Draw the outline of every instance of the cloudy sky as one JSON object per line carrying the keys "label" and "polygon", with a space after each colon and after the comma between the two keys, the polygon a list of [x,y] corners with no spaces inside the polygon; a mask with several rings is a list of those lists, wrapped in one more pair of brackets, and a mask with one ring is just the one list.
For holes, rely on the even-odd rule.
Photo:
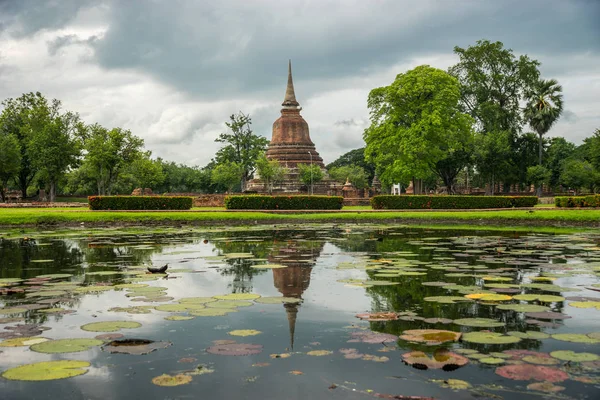
{"label": "cloudy sky", "polygon": [[0,99],[19,96],[23,92],[40,91],[48,97],[61,99],[66,109],[79,112],[86,122],[98,122],[108,127],[121,126],[144,138],[153,155],[182,163],[205,165],[219,146],[214,141],[230,114],[240,111],[252,114],[254,131],[270,139],[272,122],[278,117],[287,78],[287,59],[292,59],[296,92],[318,151],[328,163],[349,150],[363,146],[362,133],[368,122],[366,99],[369,89],[390,84],[397,74],[423,63],[445,69],[456,62],[453,46],[467,47],[479,39],[499,40],[518,54],[524,53],[540,61],[543,78],[557,78],[564,88],[565,114],[549,135],[562,136],[578,143],[600,126],[600,0],[395,0],[219,0],[0,0]]}

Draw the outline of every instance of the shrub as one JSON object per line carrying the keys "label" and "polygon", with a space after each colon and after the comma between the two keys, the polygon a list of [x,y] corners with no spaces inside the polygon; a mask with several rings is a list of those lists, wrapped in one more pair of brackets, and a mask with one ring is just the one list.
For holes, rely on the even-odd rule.
{"label": "shrub", "polygon": [[558,207],[572,208],[575,207],[600,207],[600,195],[590,195],[588,196],[559,196],[555,197],[555,205]]}
{"label": "shrub", "polygon": [[285,196],[249,195],[234,195],[225,197],[225,205],[226,209],[237,209],[292,210],[300,210],[304,209],[308,210],[325,209],[330,210],[341,209],[343,205],[343,197],[339,196],[309,196],[303,195]]}
{"label": "shrub", "polygon": [[371,205],[373,209],[471,209],[494,208],[533,207],[538,203],[538,198],[534,196],[459,196],[437,196],[415,195],[382,195],[371,198]]}
{"label": "shrub", "polygon": [[192,206],[192,197],[174,196],[98,196],[90,196],[88,199],[90,210],[189,210]]}

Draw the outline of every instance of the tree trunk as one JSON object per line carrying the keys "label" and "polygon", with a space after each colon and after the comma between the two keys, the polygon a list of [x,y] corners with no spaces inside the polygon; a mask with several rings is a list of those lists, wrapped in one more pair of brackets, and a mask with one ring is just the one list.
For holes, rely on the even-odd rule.
{"label": "tree trunk", "polygon": [[542,162],[543,144],[543,138],[542,134],[539,134],[539,165],[542,166]]}
{"label": "tree trunk", "polygon": [[53,181],[51,181],[50,184],[50,202],[55,202],[56,198],[56,183]]}

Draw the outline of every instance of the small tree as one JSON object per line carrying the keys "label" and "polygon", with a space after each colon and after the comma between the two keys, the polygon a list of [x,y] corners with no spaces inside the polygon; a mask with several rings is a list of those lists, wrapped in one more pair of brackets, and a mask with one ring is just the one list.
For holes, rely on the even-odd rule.
{"label": "small tree", "polygon": [[260,177],[265,183],[269,194],[271,194],[273,189],[274,184],[282,181],[285,177],[287,169],[280,164],[277,160],[268,160],[264,154],[256,160],[257,171]]}
{"label": "small tree", "polygon": [[233,162],[226,162],[217,165],[211,172],[211,178],[213,182],[221,185],[227,188],[227,192],[232,192],[235,186],[240,183],[239,177],[242,175],[243,168],[240,164]]}
{"label": "small tree", "polygon": [[312,185],[313,185],[323,180],[324,176],[323,172],[318,165],[310,164],[298,164],[299,173],[301,182],[302,182],[308,187],[308,191],[312,194]]}
{"label": "small tree", "polygon": [[334,180],[339,183],[345,183],[348,178],[353,186],[358,189],[363,189],[368,187],[368,181],[367,174],[365,170],[359,166],[355,165],[348,165],[335,168],[331,168],[328,172],[330,177]]}
{"label": "small tree", "polygon": [[549,183],[551,175],[551,171],[544,167],[540,165],[536,165],[528,168],[527,173],[528,180],[534,184],[537,190],[538,195],[542,193],[542,186]]}
{"label": "small tree", "polygon": [[17,176],[19,172],[21,164],[21,154],[18,139],[13,135],[0,132],[0,199],[6,202],[5,193],[7,186],[9,180]]}
{"label": "small tree", "polygon": [[575,159],[569,159],[564,162],[560,179],[560,183],[565,186],[574,190],[576,194],[581,187],[586,187],[591,185],[594,178],[594,168],[589,162]]}
{"label": "small tree", "polygon": [[144,188],[151,188],[155,189],[165,181],[165,177],[161,163],[155,160],[150,159],[151,152],[146,152],[139,158],[132,163],[131,168],[132,179],[136,187]]}

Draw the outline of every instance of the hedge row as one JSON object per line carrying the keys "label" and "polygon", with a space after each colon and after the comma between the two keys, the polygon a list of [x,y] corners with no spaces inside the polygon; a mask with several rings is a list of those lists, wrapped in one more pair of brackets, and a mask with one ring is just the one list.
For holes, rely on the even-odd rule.
{"label": "hedge row", "polygon": [[172,197],[162,196],[88,196],[89,208],[92,210],[188,210],[192,208],[192,197],[174,196]]}
{"label": "hedge row", "polygon": [[343,197],[339,196],[307,196],[303,195],[285,196],[251,195],[235,195],[225,197],[224,201],[226,209],[247,209],[256,210],[260,209],[269,210],[299,210],[303,209],[310,210],[332,210],[341,209],[343,205]]}
{"label": "hedge row", "polygon": [[555,205],[558,207],[570,207],[568,208],[577,207],[600,207],[600,195],[591,195],[587,196],[559,196],[555,197]]}
{"label": "hedge row", "polygon": [[534,196],[522,196],[518,197],[510,196],[437,196],[415,195],[382,195],[371,198],[371,205],[373,209],[474,209],[497,208],[532,207],[538,203],[538,198]]}

